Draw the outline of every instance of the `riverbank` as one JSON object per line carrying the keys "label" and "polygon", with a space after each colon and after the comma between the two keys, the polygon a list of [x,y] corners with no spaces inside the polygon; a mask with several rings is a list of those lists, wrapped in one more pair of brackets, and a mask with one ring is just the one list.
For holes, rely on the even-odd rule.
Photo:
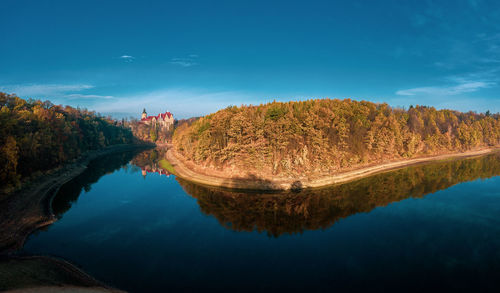
{"label": "riverbank", "polygon": [[0,214],[0,247],[0,255],[9,253],[22,247],[27,236],[37,229],[41,227],[49,225],[57,220],[52,212],[51,206],[51,202],[60,187],[83,172],[91,161],[110,154],[144,148],[149,148],[154,145],[137,145],[115,145],[100,150],[90,151],[81,156],[77,161],[66,165],[58,169],[47,175],[42,176],[20,189],[0,199],[0,209],[3,211]]}
{"label": "riverbank", "polygon": [[98,281],[80,269],[63,260],[55,258],[42,256],[30,256],[26,257],[16,257],[0,258],[0,291],[15,292],[123,292],[110,287]]}
{"label": "riverbank", "polygon": [[214,186],[234,189],[271,191],[282,190],[288,190],[308,188],[318,188],[351,181],[379,173],[385,172],[410,166],[443,160],[463,158],[480,156],[500,151],[500,145],[495,147],[479,149],[460,153],[455,153],[421,157],[407,160],[394,161],[386,163],[368,166],[332,175],[319,178],[303,178],[297,179],[293,178],[285,179],[263,178],[254,176],[245,178],[227,178],[210,175],[193,170],[194,168],[190,167],[188,162],[170,146],[166,154],[167,158],[175,169],[175,175],[192,182],[204,185]]}

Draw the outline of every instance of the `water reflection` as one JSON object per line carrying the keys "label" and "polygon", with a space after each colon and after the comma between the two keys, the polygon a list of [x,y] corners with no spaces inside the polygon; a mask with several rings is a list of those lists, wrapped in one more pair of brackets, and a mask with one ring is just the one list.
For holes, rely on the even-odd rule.
{"label": "water reflection", "polygon": [[299,233],[305,230],[326,229],[340,219],[362,212],[368,212],[377,207],[412,197],[417,198],[448,188],[453,185],[463,182],[493,177],[500,174],[500,153],[477,158],[457,160],[410,167],[387,173],[377,175],[350,183],[340,185],[322,189],[306,190],[296,193],[292,192],[273,194],[240,192],[200,186],[178,178],[177,180],[187,193],[197,199],[202,212],[208,215],[213,215],[224,227],[237,231],[265,231],[269,235],[277,237],[285,233]]}
{"label": "water reflection", "polygon": [[[311,230],[328,228],[340,219],[359,213],[368,212],[377,207],[408,198],[418,198],[463,182],[500,175],[500,153],[469,159],[455,160],[411,167],[373,176],[353,182],[321,189],[305,190],[299,192],[269,193],[244,192],[197,185],[182,179],[176,178],[186,193],[197,199],[197,203],[204,214],[214,216],[222,226],[235,231],[258,231],[276,237],[286,233],[291,234]],[[170,176],[170,166],[164,158],[164,150],[156,149],[140,152],[130,152],[109,156],[92,163],[86,172],[76,178],[73,183],[64,185],[53,201],[53,211],[59,218],[67,211],[84,189],[87,193],[93,184],[101,177],[122,168],[139,173],[145,177],[150,172]]]}
{"label": "water reflection", "polygon": [[136,166],[127,165],[133,158],[143,153],[142,151],[138,151],[136,150],[105,156],[91,162],[86,170],[81,174],[72,180],[70,184],[64,184],[52,201],[52,206],[53,212],[56,217],[61,218],[64,213],[70,209],[72,205],[78,198],[83,191],[88,192],[91,190],[91,186],[99,180],[103,175],[110,174],[122,168],[127,169],[130,167],[132,172],[137,172],[139,171]]}
{"label": "water reflection", "polygon": [[161,175],[170,176],[171,172],[168,170],[169,166],[166,160],[164,159],[166,150],[159,148],[156,149],[145,151],[141,153],[134,157],[134,158],[131,162],[132,164],[141,168],[141,173],[143,177],[146,177],[148,173],[155,173]]}
{"label": "water reflection", "polygon": [[[325,189],[279,194],[248,193],[198,186],[162,173],[170,167],[159,150],[102,159],[95,162],[84,175],[69,184],[58,197],[61,213],[73,205],[48,231],[32,236],[22,252],[32,254],[56,255],[73,262],[95,277],[119,288],[133,292],[190,291],[246,292],[265,291],[315,292],[346,291],[393,291],[402,292],[432,288],[479,290],[498,287],[500,232],[498,227],[500,206],[498,189],[500,177],[488,180],[471,182],[446,189],[455,184],[500,175],[500,155],[412,167]],[[425,195],[425,199],[404,201],[371,211],[377,207],[405,199]],[[148,173],[145,179],[141,174],[143,169],[150,170],[161,168],[162,175]],[[324,231],[302,231],[328,228],[335,223],[335,227]],[[237,233],[232,231],[257,231],[264,233]],[[447,188],[436,196],[428,194]],[[81,191],[78,204],[72,203]],[[94,184],[99,177],[114,171]]]}

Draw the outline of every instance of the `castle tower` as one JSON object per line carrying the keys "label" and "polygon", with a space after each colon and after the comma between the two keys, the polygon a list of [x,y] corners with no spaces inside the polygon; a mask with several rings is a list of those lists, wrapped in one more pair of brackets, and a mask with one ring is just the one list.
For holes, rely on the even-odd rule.
{"label": "castle tower", "polygon": [[145,119],[147,116],[147,114],[145,109],[144,107],[142,114],[141,119]]}

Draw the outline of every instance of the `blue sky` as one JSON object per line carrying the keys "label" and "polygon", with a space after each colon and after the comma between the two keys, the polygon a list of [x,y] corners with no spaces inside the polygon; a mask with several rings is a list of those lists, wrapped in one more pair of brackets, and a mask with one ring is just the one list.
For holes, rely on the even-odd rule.
{"label": "blue sky", "polygon": [[1,0],[0,5],[0,90],[32,98],[49,99],[55,103],[89,108],[105,114],[120,116],[138,116],[144,107],[151,113],[170,110],[179,118],[208,114],[229,105],[254,104],[275,100],[293,100],[329,97],[386,102],[393,106],[425,105],[462,110],[500,112],[500,2],[483,0],[425,1],[207,1],[44,1]]}

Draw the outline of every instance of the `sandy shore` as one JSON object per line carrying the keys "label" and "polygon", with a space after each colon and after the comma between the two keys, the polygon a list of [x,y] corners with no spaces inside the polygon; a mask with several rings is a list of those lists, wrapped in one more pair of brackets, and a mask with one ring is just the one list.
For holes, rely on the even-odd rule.
{"label": "sandy shore", "polygon": [[200,173],[195,171],[188,167],[183,158],[170,146],[167,152],[167,158],[173,166],[176,172],[176,175],[186,180],[200,184],[205,185],[236,189],[253,190],[288,190],[296,188],[317,188],[346,182],[358,179],[379,173],[385,172],[410,166],[420,164],[449,159],[473,157],[484,155],[500,151],[500,146],[485,148],[464,152],[422,157],[412,159],[396,161],[365,167],[315,179],[292,179],[254,178],[224,178]]}

